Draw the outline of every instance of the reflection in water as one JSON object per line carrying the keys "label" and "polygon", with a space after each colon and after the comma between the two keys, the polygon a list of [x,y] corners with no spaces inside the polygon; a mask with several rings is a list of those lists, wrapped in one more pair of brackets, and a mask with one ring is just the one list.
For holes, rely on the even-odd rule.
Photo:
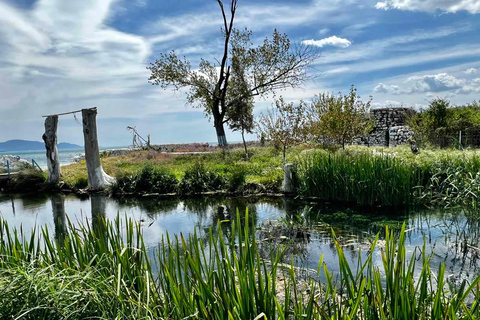
{"label": "reflection in water", "polygon": [[[214,233],[218,231],[218,222],[235,218],[238,209],[241,219],[241,227],[245,226],[245,212],[248,207],[250,220],[249,225],[257,227],[264,257],[269,254],[272,245],[288,245],[285,262],[289,262],[293,254],[296,264],[315,269],[322,254],[331,272],[338,270],[337,257],[332,235],[332,229],[351,263],[355,265],[360,252],[364,256],[376,234],[380,233],[379,249],[382,245],[386,226],[398,231],[405,221],[408,228],[407,250],[410,254],[422,247],[425,237],[428,252],[435,250],[431,265],[435,268],[443,261],[446,265],[446,269],[453,280],[457,278],[470,278],[480,271],[480,219],[478,213],[465,212],[461,210],[436,211],[394,212],[369,212],[325,203],[321,204],[286,198],[218,198],[202,197],[184,200],[178,199],[132,199],[114,200],[95,193],[87,202],[70,195],[59,195],[34,197],[28,196],[14,196],[12,205],[12,196],[0,195],[0,214],[13,226],[29,230],[36,225],[54,225],[56,238],[61,244],[66,230],[66,209],[71,223],[89,219],[95,228],[102,228],[101,219],[114,219],[119,213],[122,218],[126,216],[142,223],[146,245],[154,249],[166,233],[187,235],[197,229],[200,237],[206,239],[210,227]],[[221,223],[222,233],[227,236],[232,233],[231,223]],[[381,264],[381,255],[375,252],[374,263]],[[86,218],[82,212],[88,213]]]}
{"label": "reflection in water", "polygon": [[102,235],[105,228],[105,222],[107,217],[106,214],[106,196],[99,194],[92,194],[90,197],[91,207],[92,227],[97,233],[97,235]]}
{"label": "reflection in water", "polygon": [[65,196],[61,194],[53,194],[50,199],[53,213],[53,217],[55,234],[55,238],[62,248],[64,246],[64,242],[67,231],[66,213],[65,208]]}

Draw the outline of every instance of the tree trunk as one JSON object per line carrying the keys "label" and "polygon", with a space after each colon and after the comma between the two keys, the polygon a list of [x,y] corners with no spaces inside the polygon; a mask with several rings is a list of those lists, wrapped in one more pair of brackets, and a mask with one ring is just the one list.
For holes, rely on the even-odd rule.
{"label": "tree trunk", "polygon": [[246,158],[248,161],[249,156],[248,155],[248,151],[246,142],[244,136],[244,130],[241,131],[243,143],[245,151]]}
{"label": "tree trunk", "polygon": [[227,142],[224,128],[223,119],[215,119],[215,127],[218,141],[218,145],[223,148],[227,146]]}
{"label": "tree trunk", "polygon": [[101,165],[98,145],[96,119],[97,111],[95,107],[90,109],[82,109],[83,127],[85,147],[85,157],[87,166],[89,183],[89,189],[92,191],[100,191],[104,189],[104,187],[109,185],[114,182],[114,178],[107,175],[104,171]]}
{"label": "tree trunk", "polygon": [[283,164],[285,167],[286,163],[286,150],[287,148],[285,144],[283,147]]}
{"label": "tree trunk", "polygon": [[61,172],[59,158],[58,154],[57,139],[58,115],[48,116],[45,121],[45,132],[42,137],[45,143],[48,171],[48,183],[58,184],[60,182],[60,178]]}

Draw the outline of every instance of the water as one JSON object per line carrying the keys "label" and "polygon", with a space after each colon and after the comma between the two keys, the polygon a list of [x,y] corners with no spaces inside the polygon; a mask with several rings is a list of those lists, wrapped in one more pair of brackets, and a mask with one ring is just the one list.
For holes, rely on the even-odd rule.
{"label": "water", "polygon": [[[227,198],[223,199],[201,198],[186,200],[164,200],[140,199],[117,200],[94,194],[91,198],[81,198],[71,195],[57,195],[13,196],[0,194],[0,216],[7,220],[10,226],[20,228],[27,232],[36,226],[48,226],[50,230],[55,231],[55,237],[60,238],[64,235],[66,217],[75,222],[89,220],[94,224],[98,215],[113,219],[119,214],[141,222],[147,247],[156,248],[162,236],[168,232],[172,234],[189,234],[196,228],[201,235],[206,235],[210,226],[216,230],[218,221],[234,217],[237,209],[243,213],[247,207],[257,227],[261,246],[266,252],[271,244],[289,244],[288,254],[285,262],[289,261],[291,253],[295,256],[295,264],[310,269],[317,269],[321,254],[331,271],[338,271],[337,254],[332,241],[332,228],[353,267],[360,253],[364,257],[374,236],[380,231],[379,249],[382,249],[385,223],[394,228],[399,228],[404,221],[408,225],[407,252],[418,254],[425,240],[428,253],[435,249],[430,265],[435,269],[442,262],[446,264],[446,272],[450,280],[457,283],[463,279],[471,279],[480,272],[480,218],[476,218],[461,210],[404,212],[359,212],[348,208],[281,198]],[[380,250],[375,250],[373,260],[375,264],[381,265]],[[285,221],[297,220],[296,227],[287,227]],[[225,233],[229,233],[229,226],[225,224]]]}
{"label": "water", "polygon": [[[40,167],[45,168],[47,167],[47,163],[46,154],[45,150],[35,151],[30,150],[28,151],[4,151],[0,152],[0,155],[9,155],[18,156],[23,159],[25,159],[31,162],[33,158],[36,161]],[[84,154],[84,150],[82,147],[81,149],[63,150],[59,150],[59,156],[60,164],[63,165],[71,164],[74,157]],[[99,150],[116,149],[114,148],[102,148]],[[120,148],[126,148],[124,147],[117,147]]]}

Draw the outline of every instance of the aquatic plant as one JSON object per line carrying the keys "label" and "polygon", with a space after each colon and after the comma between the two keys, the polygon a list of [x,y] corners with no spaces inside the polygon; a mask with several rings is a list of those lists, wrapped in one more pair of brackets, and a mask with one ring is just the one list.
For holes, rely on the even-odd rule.
{"label": "aquatic plant", "polygon": [[[335,240],[340,269],[339,274],[330,273],[322,258],[319,262],[318,278],[300,279],[296,267],[279,263],[285,252],[285,247],[272,247],[266,256],[260,254],[259,245],[254,229],[249,225],[248,210],[243,219],[238,214],[235,222],[219,222],[218,234],[210,230],[206,238],[197,234],[166,236],[155,253],[145,247],[140,224],[118,218],[113,222],[94,219],[95,225],[69,226],[62,240],[52,240],[47,227],[32,231],[28,238],[19,230],[11,229],[5,220],[0,219],[0,311],[2,317],[17,319],[79,319],[83,318],[134,319],[325,319],[428,319],[437,320],[452,319],[471,320],[480,318],[480,276],[469,283],[465,280],[457,286],[448,283],[443,264],[435,274],[430,266],[430,256],[426,255],[426,245],[408,258],[405,248],[406,231],[404,225],[399,233],[386,229],[385,245],[377,249],[378,234],[373,242],[366,259],[362,262],[360,254],[356,266],[350,266],[341,245]],[[229,235],[223,234],[220,224],[230,223]],[[380,249],[381,263],[377,264],[373,258]],[[326,279],[324,283],[318,283],[321,273]]]}
{"label": "aquatic plant", "polygon": [[407,206],[415,203],[418,186],[422,186],[423,176],[422,171],[410,165],[391,157],[377,157],[365,154],[351,155],[343,153],[330,154],[325,152],[320,152],[306,155],[300,159],[298,168],[299,176],[299,189],[302,195],[318,197],[325,200],[347,202],[370,206]]}

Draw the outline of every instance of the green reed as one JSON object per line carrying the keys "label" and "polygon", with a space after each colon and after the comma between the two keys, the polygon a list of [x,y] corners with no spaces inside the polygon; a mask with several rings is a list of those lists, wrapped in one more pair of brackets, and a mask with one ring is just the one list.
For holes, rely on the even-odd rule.
{"label": "green reed", "polygon": [[386,206],[407,206],[415,203],[424,179],[423,172],[414,166],[391,157],[373,156],[365,154],[349,155],[344,153],[330,154],[321,152],[301,158],[299,165],[299,190],[302,195],[318,197],[325,200],[346,202],[369,206],[381,205]]}
{"label": "green reed", "polygon": [[[480,318],[480,276],[471,282],[464,281],[456,287],[448,283],[443,264],[435,274],[430,267],[430,256],[425,254],[425,245],[408,258],[405,248],[406,233],[404,225],[400,233],[386,230],[385,246],[379,247],[377,235],[364,262],[360,257],[354,267],[349,264],[341,245],[335,240],[340,270],[334,275],[323,261],[319,261],[318,278],[301,279],[296,268],[280,263],[285,254],[285,247],[270,248],[268,255],[260,254],[260,245],[247,213],[242,217],[237,214],[236,220],[219,222],[216,234],[212,229],[203,237],[196,232],[188,236],[178,235],[171,237],[167,234],[155,254],[148,251],[144,244],[140,225],[127,218],[99,223],[94,227],[88,224],[78,227],[69,223],[67,235],[61,240],[52,240],[46,227],[42,229],[41,236],[34,230],[28,238],[19,231],[10,228],[7,222],[0,218],[0,315],[6,319],[231,319],[420,319],[454,319],[470,320]],[[380,250],[381,264],[373,259]],[[326,279],[321,285],[318,280],[321,273]]]}

